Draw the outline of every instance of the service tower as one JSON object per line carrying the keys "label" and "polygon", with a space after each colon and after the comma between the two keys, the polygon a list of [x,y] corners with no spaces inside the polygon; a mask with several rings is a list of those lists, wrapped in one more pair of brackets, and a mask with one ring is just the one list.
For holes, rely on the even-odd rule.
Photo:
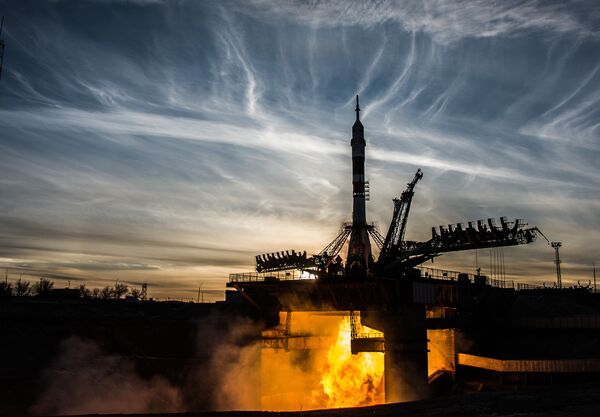
{"label": "service tower", "polygon": [[366,143],[364,137],[364,128],[359,117],[360,110],[359,105],[359,98],[357,94],[356,99],[356,120],[352,128],[352,137],[351,141],[352,153],[352,173],[353,195],[353,207],[352,226],[347,258],[346,263],[346,276],[366,276],[369,272],[370,267],[373,261],[366,217],[366,200],[365,163],[365,151]]}

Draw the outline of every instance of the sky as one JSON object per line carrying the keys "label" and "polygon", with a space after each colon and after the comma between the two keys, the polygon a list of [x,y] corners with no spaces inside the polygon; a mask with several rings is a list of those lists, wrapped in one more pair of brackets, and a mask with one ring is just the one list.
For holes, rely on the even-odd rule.
{"label": "sky", "polygon": [[[207,300],[221,299],[230,272],[252,271],[257,253],[291,249],[317,253],[338,234],[342,222],[352,219],[350,127],[354,121],[354,96],[359,93],[367,146],[366,175],[372,187],[366,215],[385,234],[392,214],[392,199],[399,195],[419,167],[425,175],[416,188],[406,238],[427,241],[433,226],[501,216],[520,218],[541,229],[550,240],[562,242],[563,282],[586,283],[592,278],[592,262],[600,263],[600,5],[597,1],[327,1],[4,0],[0,2],[6,46],[0,91],[0,267],[8,268],[9,278],[46,276],[87,282],[88,287],[110,285],[117,280],[135,286],[148,282],[150,296],[195,298],[200,285]],[[550,281],[554,279],[553,251],[542,238],[532,245],[504,249],[506,276],[516,282]],[[488,274],[489,250],[444,255],[426,266],[473,272],[478,265]]]}

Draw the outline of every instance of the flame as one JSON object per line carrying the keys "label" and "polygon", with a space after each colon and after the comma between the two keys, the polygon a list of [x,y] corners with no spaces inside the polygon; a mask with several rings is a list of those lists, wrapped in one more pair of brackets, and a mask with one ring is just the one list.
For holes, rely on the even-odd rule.
{"label": "flame", "polygon": [[[294,312],[291,322],[291,330],[294,335],[310,335],[306,340],[301,337],[289,339],[289,350],[263,346],[260,363],[261,381],[261,409],[265,411],[292,411],[372,405],[384,403],[384,353],[367,353],[351,354],[350,335],[350,320],[347,312],[339,312],[334,315],[302,312]],[[361,325],[359,334],[374,333],[383,336],[380,332]],[[279,329],[262,332],[265,337],[277,335]],[[286,313],[281,313],[280,318],[281,323],[286,323]]]}
{"label": "flame", "polygon": [[[317,400],[327,408],[353,407],[380,404],[384,402],[384,391],[383,387],[384,375],[384,353],[364,352],[356,354],[351,354],[350,323],[349,317],[345,317],[340,324],[336,342],[330,346],[326,356],[326,361],[320,381],[322,392],[315,392],[316,396],[323,397]],[[377,332],[363,325],[361,331],[365,333]]]}

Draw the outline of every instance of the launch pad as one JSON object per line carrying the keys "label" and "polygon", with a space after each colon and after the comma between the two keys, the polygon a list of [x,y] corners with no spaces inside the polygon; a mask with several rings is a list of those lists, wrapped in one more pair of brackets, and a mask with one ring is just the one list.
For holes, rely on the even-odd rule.
{"label": "launch pad", "polygon": [[[255,309],[271,325],[279,324],[279,312],[288,312],[289,321],[293,311],[308,312],[347,311],[351,319],[351,352],[385,352],[385,402],[404,401],[428,397],[430,391],[428,373],[428,331],[461,328],[472,323],[475,301],[493,293],[511,291],[504,281],[496,281],[480,274],[472,275],[461,273],[450,274],[419,267],[425,262],[447,252],[521,245],[534,242],[541,231],[519,219],[511,221],[501,216],[498,226],[494,219],[469,221],[466,226],[462,224],[432,227],[431,239],[423,242],[405,240],[405,233],[415,188],[424,175],[419,168],[400,196],[393,200],[394,208],[389,228],[384,236],[367,219],[366,202],[369,196],[369,184],[365,178],[365,147],[364,127],[360,119],[359,99],[356,95],[356,116],[351,136],[353,206],[351,223],[343,224],[339,235],[319,253],[309,256],[305,252],[283,251],[256,256],[256,272],[231,274],[227,287],[237,290],[227,292],[228,301],[241,300]],[[365,335],[360,332],[361,322],[380,333]],[[292,333],[283,331],[280,346],[288,346]],[[345,262],[339,253],[347,242],[348,249]],[[375,259],[372,250],[372,243],[379,247],[379,256]],[[453,345],[448,355],[454,356]]]}

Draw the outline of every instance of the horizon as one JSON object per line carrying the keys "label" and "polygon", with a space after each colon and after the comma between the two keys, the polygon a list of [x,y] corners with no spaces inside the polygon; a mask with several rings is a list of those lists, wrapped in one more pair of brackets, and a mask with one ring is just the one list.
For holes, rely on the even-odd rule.
{"label": "horizon", "polygon": [[[554,241],[560,241],[564,285],[589,282],[600,244],[600,94],[600,11],[592,1],[549,4],[514,2],[449,2],[435,7],[429,2],[381,2],[370,8],[359,2],[279,3],[277,8],[264,1],[234,2],[67,0],[48,2],[0,1],[6,47],[0,92],[0,269],[8,268],[9,280],[17,280],[20,272],[85,281],[89,287],[102,287],[118,281],[132,285],[148,282],[150,297],[195,298],[201,285],[208,301],[222,299],[229,273],[252,271],[256,254],[291,249],[317,253],[336,236],[341,224],[351,218],[352,199],[350,139],[355,95],[359,94],[366,141],[366,176],[371,185],[371,200],[367,204],[367,219],[385,233],[392,215],[392,199],[400,195],[419,167],[425,175],[416,188],[406,238],[426,241],[433,226],[494,217],[523,218]],[[535,244],[504,249],[507,277],[518,282],[555,282],[554,250],[540,237]],[[446,254],[424,266],[474,273],[476,251]],[[488,273],[488,250],[477,252],[483,275]]]}

